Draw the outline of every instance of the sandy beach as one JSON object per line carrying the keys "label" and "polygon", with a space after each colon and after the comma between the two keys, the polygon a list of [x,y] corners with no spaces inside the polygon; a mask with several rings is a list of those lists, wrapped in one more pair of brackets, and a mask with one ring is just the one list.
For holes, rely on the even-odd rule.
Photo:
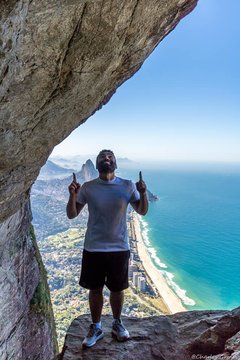
{"label": "sandy beach", "polygon": [[162,298],[168,309],[170,313],[182,312],[187,310],[183,305],[181,301],[178,297],[169,286],[167,282],[161,273],[154,265],[144,243],[141,233],[140,224],[136,214],[134,212],[132,215],[132,225],[135,238],[137,245],[137,251],[142,263],[144,269],[156,288],[159,294]]}

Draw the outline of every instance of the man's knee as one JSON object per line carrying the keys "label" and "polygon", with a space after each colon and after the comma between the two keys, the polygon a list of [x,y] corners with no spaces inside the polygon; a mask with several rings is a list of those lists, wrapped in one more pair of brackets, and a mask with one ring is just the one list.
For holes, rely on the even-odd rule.
{"label": "man's knee", "polygon": [[110,293],[110,294],[115,295],[119,295],[124,294],[124,290],[116,291],[111,290]]}
{"label": "man's knee", "polygon": [[96,289],[90,289],[89,292],[91,295],[101,295],[103,290],[103,287]]}

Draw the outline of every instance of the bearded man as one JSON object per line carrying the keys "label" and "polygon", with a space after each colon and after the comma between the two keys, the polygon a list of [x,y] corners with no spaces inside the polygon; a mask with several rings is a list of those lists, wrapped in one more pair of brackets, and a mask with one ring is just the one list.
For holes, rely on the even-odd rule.
{"label": "bearded man", "polygon": [[99,177],[93,180],[84,183],[82,186],[77,182],[75,174],[73,174],[73,180],[69,187],[70,196],[67,206],[67,216],[71,219],[76,217],[87,203],[88,207],[89,217],[84,243],[81,272],[79,284],[83,287],[89,290],[89,304],[92,321],[89,331],[82,344],[83,348],[87,348],[93,346],[98,340],[102,339],[104,334],[102,328],[101,321],[101,317],[103,305],[103,288],[105,284],[110,291],[110,303],[113,315],[112,334],[118,341],[124,341],[129,339],[129,333],[123,324],[121,319],[121,315],[124,299],[124,289],[128,288],[128,270],[130,251],[126,218],[128,204],[131,204],[134,210],[141,215],[145,215],[148,210],[148,202],[146,194],[146,186],[143,180],[140,171],[140,178],[136,185],[131,181],[116,176],[115,171],[117,167],[115,155],[111,150],[102,150],[98,155],[96,161],[96,167],[99,173]]}

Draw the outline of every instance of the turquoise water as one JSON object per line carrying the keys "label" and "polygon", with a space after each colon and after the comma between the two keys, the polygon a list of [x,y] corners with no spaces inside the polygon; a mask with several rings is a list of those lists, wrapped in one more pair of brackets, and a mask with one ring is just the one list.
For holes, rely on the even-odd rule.
{"label": "turquoise water", "polygon": [[[239,259],[240,255],[240,173],[219,173],[164,170],[144,170],[143,175],[149,189],[160,197],[160,201],[151,204],[148,214],[142,218],[141,224],[145,242],[155,264],[163,273],[170,285],[182,300],[184,305],[190,310],[203,309],[231,309],[240,305],[240,263]],[[119,174],[135,179],[137,171],[128,171]]]}

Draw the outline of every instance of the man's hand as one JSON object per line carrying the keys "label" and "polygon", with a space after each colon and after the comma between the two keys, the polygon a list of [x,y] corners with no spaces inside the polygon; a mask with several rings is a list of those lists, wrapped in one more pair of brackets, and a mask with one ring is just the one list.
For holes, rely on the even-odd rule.
{"label": "man's hand", "polygon": [[140,194],[145,194],[147,189],[146,185],[142,178],[142,173],[140,170],[139,175],[139,180],[140,181],[136,182],[136,187]]}
{"label": "man's hand", "polygon": [[140,170],[139,175],[139,180],[140,181],[136,182],[136,187],[138,191],[140,194],[140,199],[134,202],[131,202],[131,204],[133,208],[138,214],[142,215],[146,215],[146,214],[148,210],[148,201],[146,193],[147,188],[145,183],[142,178],[142,174]]}
{"label": "man's hand", "polygon": [[77,195],[78,192],[81,186],[77,181],[76,176],[75,172],[74,174],[73,172],[73,180],[69,186],[68,188],[69,190],[70,195]]}
{"label": "man's hand", "polygon": [[68,188],[70,194],[68,202],[66,209],[67,215],[69,219],[72,219],[76,217],[80,212],[83,209],[84,205],[77,202],[77,195],[81,186],[77,181],[75,173],[73,173],[73,180],[69,186]]}

